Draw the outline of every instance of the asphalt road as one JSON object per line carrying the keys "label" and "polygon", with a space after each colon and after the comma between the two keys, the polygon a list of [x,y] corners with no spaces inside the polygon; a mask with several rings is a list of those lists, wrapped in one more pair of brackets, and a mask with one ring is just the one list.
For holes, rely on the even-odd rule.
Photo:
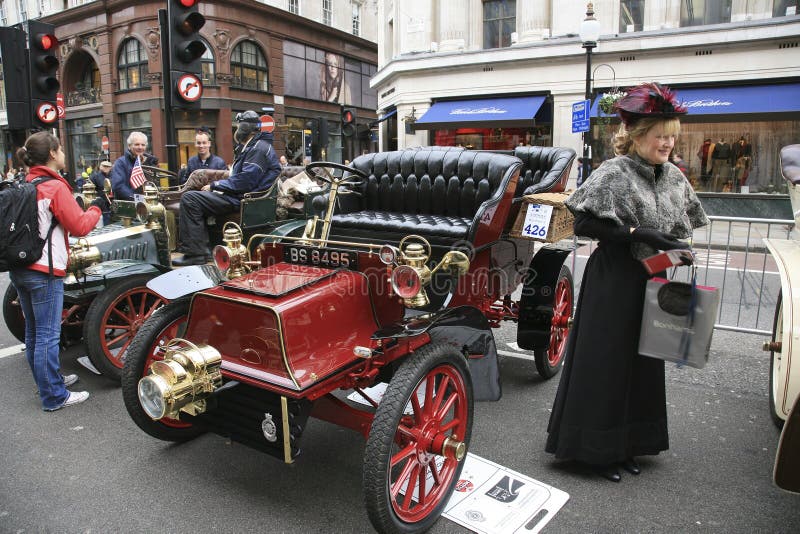
{"label": "asphalt road", "polygon": [[[21,353],[0,358],[0,440],[3,474],[0,484],[0,532],[304,532],[372,532],[363,504],[360,474],[365,442],[357,433],[313,420],[303,438],[304,454],[291,466],[212,434],[179,446],[160,442],[141,432],[126,415],[119,388],[82,368],[75,359],[84,353],[82,347],[73,347],[62,355],[63,372],[78,372],[80,386],[93,394],[85,404],[51,413],[41,411],[29,369]],[[625,474],[620,484],[608,482],[574,464],[557,462],[543,452],[546,426],[559,377],[544,383],[537,375],[532,361],[502,356],[503,399],[496,403],[477,403],[471,452],[570,493],[570,500],[545,528],[547,532],[796,532],[800,520],[800,496],[779,491],[770,481],[778,434],[767,411],[768,358],[759,350],[763,337],[718,330],[713,339],[711,361],[704,370],[668,366],[667,387],[671,448],[666,453],[641,460],[643,474],[637,477]],[[499,349],[512,350],[505,344],[514,340],[514,325],[506,325],[497,332]],[[467,532],[463,527],[440,519],[432,533]],[[0,331],[0,351],[18,344],[3,327]],[[5,291],[6,275],[0,277],[0,291]]]}

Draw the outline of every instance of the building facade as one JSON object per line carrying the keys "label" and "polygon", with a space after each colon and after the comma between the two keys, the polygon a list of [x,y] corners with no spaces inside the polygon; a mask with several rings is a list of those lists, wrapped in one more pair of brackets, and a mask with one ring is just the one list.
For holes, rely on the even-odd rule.
{"label": "building facade", "polygon": [[[208,49],[202,59],[204,91],[198,110],[174,110],[179,164],[184,164],[194,153],[195,129],[206,125],[214,135],[212,150],[229,163],[233,161],[233,116],[247,109],[272,114],[275,120],[275,149],[296,163],[311,157],[341,161],[363,151],[374,149],[367,124],[374,119],[378,96],[368,83],[378,67],[376,43],[256,0],[228,0],[224,2],[199,2],[199,10],[207,20],[200,33]],[[166,7],[164,1],[103,0],[83,3],[51,14],[41,19],[55,25],[59,46],[61,92],[64,98],[66,116],[59,121],[59,133],[65,145],[70,173],[75,176],[105,157],[100,140],[109,138],[110,160],[123,154],[129,133],[140,130],[148,135],[151,151],[163,163],[167,162],[160,33],[157,11]],[[342,106],[356,107],[360,128],[352,138],[341,137],[340,122]],[[311,144],[321,121],[326,121],[329,138],[325,151]],[[19,140],[7,135],[9,143]]]}
{"label": "building facade", "polygon": [[378,72],[372,82],[378,94],[382,149],[429,144],[460,145],[485,149],[509,149],[520,144],[567,146],[583,153],[582,135],[572,132],[572,105],[584,99],[587,77],[594,97],[591,143],[594,165],[613,155],[610,139],[617,126],[616,119],[597,111],[598,98],[644,81],[656,81],[672,86],[689,107],[676,148],[688,165],[689,175],[700,190],[727,191],[745,185],[752,192],[781,188],[777,157],[780,146],[798,142],[800,134],[800,78],[800,18],[796,0],[600,0],[593,2],[595,16],[601,25],[601,35],[592,55],[592,71],[587,73],[587,55],[577,34],[588,9],[586,0],[418,0],[412,13],[403,2],[384,0],[379,3]]}

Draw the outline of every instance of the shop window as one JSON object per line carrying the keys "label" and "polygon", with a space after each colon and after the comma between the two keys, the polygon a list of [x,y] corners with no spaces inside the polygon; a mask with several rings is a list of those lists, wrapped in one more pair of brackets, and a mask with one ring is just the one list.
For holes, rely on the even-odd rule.
{"label": "shop window", "polygon": [[268,92],[268,70],[265,56],[260,47],[254,41],[243,41],[234,47],[231,56],[231,69],[233,77],[232,86],[252,90]]}
{"label": "shop window", "polygon": [[458,146],[473,150],[511,150],[519,146],[552,146],[551,125],[543,125],[532,128],[520,128],[516,127],[500,128],[464,128],[441,130],[435,130],[433,134],[434,140],[433,144],[440,146]]}
{"label": "shop window", "polygon": [[120,54],[118,60],[119,90],[123,91],[149,87],[146,77],[148,73],[148,60],[146,52],[141,42],[134,38],[129,38],[122,43]]}
{"label": "shop window", "polygon": [[215,59],[210,45],[205,41],[203,41],[206,47],[204,54],[201,57],[202,81],[204,85],[216,85],[215,70]]}
{"label": "shop window", "polygon": [[620,10],[619,33],[629,33],[638,31],[642,31],[643,27],[645,4],[645,0],[622,0],[620,3]]}
{"label": "shop window", "polygon": [[773,17],[791,16],[795,15],[800,14],[800,10],[798,10],[798,0],[775,0],[773,6]]}
{"label": "shop window", "polygon": [[681,0],[681,27],[715,24],[730,22],[731,18],[731,8],[732,0]]}
{"label": "shop window", "polygon": [[80,176],[89,166],[96,170],[101,154],[100,138],[98,135],[98,130],[92,125],[102,121],[102,117],[91,117],[93,118],[79,119],[67,121],[66,127],[68,148],[68,161],[72,164],[66,169],[71,173],[73,178]]}
{"label": "shop window", "polygon": [[516,31],[516,0],[485,0],[483,3],[483,11],[484,49],[494,48],[509,47],[511,44],[511,33]]}

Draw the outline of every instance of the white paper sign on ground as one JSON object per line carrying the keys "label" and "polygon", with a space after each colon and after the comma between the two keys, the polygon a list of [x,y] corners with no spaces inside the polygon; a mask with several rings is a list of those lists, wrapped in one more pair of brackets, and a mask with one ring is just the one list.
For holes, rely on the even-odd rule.
{"label": "white paper sign on ground", "polygon": [[524,224],[521,230],[521,234],[527,236],[537,238],[544,238],[546,237],[553,211],[553,206],[541,204],[528,204]]}
{"label": "white paper sign on ground", "polygon": [[[536,534],[547,524],[569,499],[569,495],[565,492],[468,452],[459,481],[443,513],[444,517],[480,534]],[[379,404],[388,384],[380,383],[363,391]],[[364,404],[370,404],[354,391],[347,398],[352,401]],[[437,458],[437,465],[441,466],[441,459]]]}
{"label": "white paper sign on ground", "polygon": [[569,499],[569,495],[565,492],[472,454],[468,453],[460,478],[445,510],[443,516],[477,533],[484,534],[536,534],[547,524]]}

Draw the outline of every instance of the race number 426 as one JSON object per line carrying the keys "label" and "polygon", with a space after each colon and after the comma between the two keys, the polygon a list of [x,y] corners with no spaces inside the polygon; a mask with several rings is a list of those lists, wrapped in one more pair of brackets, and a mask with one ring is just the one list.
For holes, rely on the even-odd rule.
{"label": "race number 426", "polygon": [[540,204],[528,204],[525,220],[522,229],[522,235],[534,238],[545,238],[548,230],[553,210],[553,206]]}

